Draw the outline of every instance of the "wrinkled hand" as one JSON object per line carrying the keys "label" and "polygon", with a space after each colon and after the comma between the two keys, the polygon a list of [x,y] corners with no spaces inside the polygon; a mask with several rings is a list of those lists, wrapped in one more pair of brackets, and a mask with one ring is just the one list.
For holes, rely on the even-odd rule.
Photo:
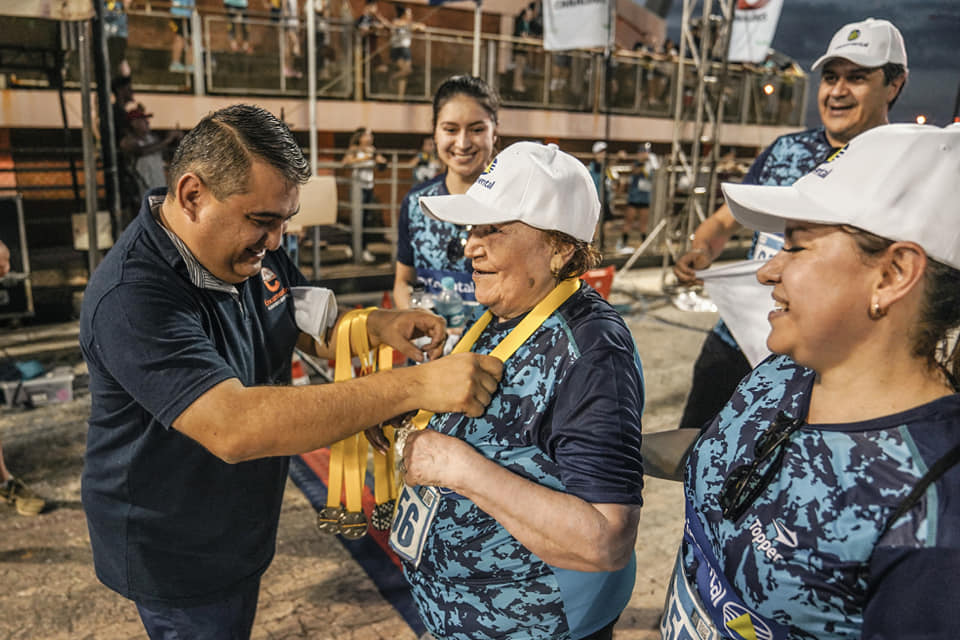
{"label": "wrinkled hand", "polygon": [[698,250],[688,252],[679,258],[673,268],[674,273],[680,283],[685,285],[698,284],[702,284],[702,281],[696,277],[695,272],[709,267],[712,261],[708,255],[702,251]]}
{"label": "wrinkled hand", "polygon": [[[446,339],[445,322],[441,317],[421,309],[411,310],[375,310],[368,316],[367,327],[370,337],[379,343],[387,344],[417,362],[424,362],[424,350],[431,359],[442,357],[443,346]],[[413,339],[426,336],[432,340],[422,350],[412,343]]]}
{"label": "wrinkled hand", "polygon": [[400,467],[404,482],[409,486],[437,486],[456,489],[460,484],[458,474],[469,467],[471,457],[479,455],[472,447],[461,440],[429,429],[412,432],[407,438],[402,455],[403,463]]}
{"label": "wrinkled hand", "polygon": [[453,354],[419,366],[411,368],[410,374],[418,377],[418,388],[420,395],[416,400],[422,408],[438,413],[464,413],[471,417],[477,417],[483,414],[495,391],[502,375],[503,363],[495,357],[468,352],[459,354]]}

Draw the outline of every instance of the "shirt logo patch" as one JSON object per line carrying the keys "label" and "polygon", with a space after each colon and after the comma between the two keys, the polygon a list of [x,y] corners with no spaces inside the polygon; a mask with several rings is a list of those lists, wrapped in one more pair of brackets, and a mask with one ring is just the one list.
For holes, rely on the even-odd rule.
{"label": "shirt logo patch", "polygon": [[490,190],[495,185],[496,181],[485,177],[491,174],[497,165],[497,158],[495,157],[476,180],[476,183]]}
{"label": "shirt logo patch", "polygon": [[778,519],[773,519],[773,525],[777,532],[777,535],[773,541],[782,543],[792,548],[796,548],[798,543],[798,537],[796,533],[788,528]]}
{"label": "shirt logo patch", "polygon": [[265,289],[269,292],[273,294],[264,300],[265,307],[269,310],[274,308],[288,297],[288,288],[283,286],[276,274],[267,267],[263,267],[260,273]]}
{"label": "shirt logo patch", "polygon": [[724,625],[746,640],[772,640],[773,634],[769,627],[761,620],[752,616],[743,606],[732,602],[726,602],[723,607]]}

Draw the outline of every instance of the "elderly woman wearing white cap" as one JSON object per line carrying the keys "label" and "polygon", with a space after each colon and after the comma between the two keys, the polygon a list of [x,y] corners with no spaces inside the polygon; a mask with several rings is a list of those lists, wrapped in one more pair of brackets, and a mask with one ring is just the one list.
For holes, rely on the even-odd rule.
{"label": "elderly woman wearing white cap", "polygon": [[684,537],[661,626],[664,638],[955,638],[960,627],[960,466],[960,396],[957,392],[958,356],[956,346],[946,350],[948,335],[960,322],[960,126],[887,125],[865,132],[791,187],[723,185],[732,214],[747,228],[786,234],[784,248],[758,271],[758,279],[773,288],[768,347],[775,353],[743,380],[731,400],[693,447],[685,473],[686,523]]}
{"label": "elderly woman wearing white cap", "polygon": [[473,265],[477,301],[488,309],[456,347],[495,355],[505,360],[505,373],[486,413],[476,420],[461,414],[434,415],[426,430],[412,432],[402,446],[402,469],[407,486],[399,502],[390,541],[402,557],[422,619],[436,638],[548,638],[553,640],[612,637],[613,624],[630,599],[635,573],[634,544],[641,506],[642,468],[640,456],[643,385],[640,362],[630,332],[614,309],[578,277],[600,258],[591,243],[600,207],[590,176],[581,162],[554,147],[521,141],[502,151],[466,194],[422,198],[421,207],[433,217],[471,227],[465,250]]}

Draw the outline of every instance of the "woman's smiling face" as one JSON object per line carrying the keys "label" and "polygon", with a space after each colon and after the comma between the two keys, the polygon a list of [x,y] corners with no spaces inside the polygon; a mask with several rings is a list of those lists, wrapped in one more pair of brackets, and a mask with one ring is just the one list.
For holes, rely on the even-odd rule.
{"label": "woman's smiling face", "polygon": [[551,263],[557,251],[546,232],[520,222],[510,222],[499,224],[472,226],[464,251],[465,255],[472,260],[476,299],[502,321],[527,313],[555,287],[556,281],[551,269]]}
{"label": "woman's smiling face", "polygon": [[491,160],[494,154],[495,132],[495,124],[489,113],[475,98],[462,94],[457,94],[448,100],[438,112],[434,134],[438,157],[451,172],[456,174],[469,184],[475,180]]}
{"label": "woman's smiling face", "polygon": [[771,286],[775,307],[768,316],[771,328],[766,344],[771,351],[787,355],[799,363],[820,372],[843,361],[863,341],[869,338],[871,322],[869,315],[872,286],[878,277],[878,267],[867,262],[852,235],[838,226],[788,221],[783,249],[759,269],[757,277],[760,282]]}

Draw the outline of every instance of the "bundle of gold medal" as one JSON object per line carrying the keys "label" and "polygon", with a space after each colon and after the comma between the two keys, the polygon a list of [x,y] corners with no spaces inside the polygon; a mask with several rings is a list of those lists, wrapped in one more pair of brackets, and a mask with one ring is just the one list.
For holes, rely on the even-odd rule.
{"label": "bundle of gold medal", "polygon": [[[360,433],[333,444],[330,448],[330,457],[327,499],[327,506],[318,513],[317,527],[322,532],[341,535],[349,539],[362,538],[367,532],[367,519],[362,509],[362,498],[370,446],[364,434]],[[393,367],[393,349],[382,344],[378,349],[371,349],[366,326],[367,318],[374,308],[349,311],[340,322],[336,346],[335,383]],[[390,444],[385,454],[373,448],[374,489],[375,507],[371,515],[371,523],[376,529],[389,530],[395,501],[399,492],[399,480],[395,472],[394,429],[389,425],[382,425],[383,433]],[[360,362],[355,370],[353,356]]]}

